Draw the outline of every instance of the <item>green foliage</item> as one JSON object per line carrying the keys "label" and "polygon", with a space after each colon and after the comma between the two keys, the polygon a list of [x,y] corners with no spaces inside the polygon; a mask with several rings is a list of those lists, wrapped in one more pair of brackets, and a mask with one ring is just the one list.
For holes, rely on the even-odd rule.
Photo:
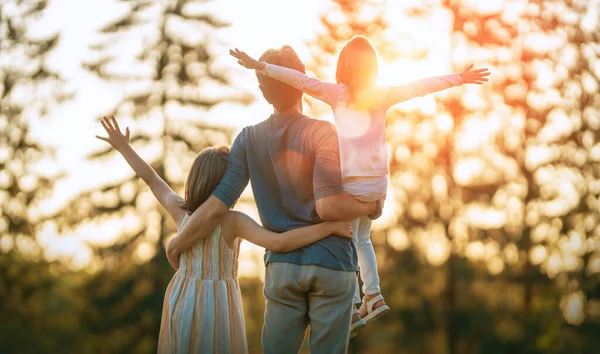
{"label": "green foliage", "polygon": [[[225,102],[245,103],[249,100],[245,94],[226,89],[228,84],[226,75],[213,68],[213,55],[209,49],[216,29],[227,25],[211,14],[195,10],[202,1],[170,1],[157,3],[149,1],[120,1],[127,11],[102,28],[100,41],[92,46],[97,58],[84,63],[84,67],[102,79],[126,87],[123,99],[105,114],[115,115],[123,122],[129,120],[132,134],[131,142],[135,149],[158,148],[159,153],[148,161],[158,174],[176,191],[182,193],[187,170],[198,153],[206,147],[229,143],[233,132],[229,128],[206,125],[202,117],[215,105]],[[132,176],[80,194],[56,218],[63,228],[72,228],[85,221],[118,219],[133,214],[138,226],[121,232],[114,244],[107,246],[90,245],[94,251],[93,261],[99,269],[78,287],[77,293],[84,301],[80,310],[81,329],[93,347],[102,347],[106,353],[145,353],[155,351],[159,330],[164,293],[173,272],[165,257],[165,243],[176,231],[167,213],[153,199],[143,182]],[[135,36],[143,44],[132,59],[118,54],[119,48]],[[90,154],[90,160],[102,163],[117,153],[108,148]]]}
{"label": "green foliage", "polygon": [[[477,4],[458,1],[444,1],[452,16],[452,55],[455,72],[470,64],[491,67],[491,83],[474,93],[482,103],[474,105],[459,88],[441,97],[434,112],[407,110],[391,113],[388,119],[388,139],[392,143],[391,182],[394,187],[394,201],[402,212],[396,225],[392,224],[386,233],[372,236],[380,243],[375,252],[385,260],[381,276],[383,292],[395,313],[370,326],[355,342],[354,352],[504,353],[509,352],[548,353],[595,353],[600,343],[589,329],[598,328],[599,315],[585,315],[586,308],[597,300],[598,273],[590,273],[589,261],[597,251],[597,190],[592,186],[599,175],[591,148],[597,144],[599,93],[584,86],[598,87],[599,78],[592,66],[599,58],[588,50],[598,35],[584,26],[586,9],[582,2],[528,2],[522,12],[515,2],[505,1],[506,7],[483,11]],[[505,222],[493,223],[493,215],[499,211],[505,218]],[[410,12],[426,19],[429,8]],[[584,293],[583,301],[568,301],[580,291]],[[578,59],[570,64],[563,53],[571,53]],[[563,129],[556,123],[564,117],[568,129]],[[501,125],[497,132],[486,129],[493,124]],[[395,346],[387,345],[389,338],[396,338]],[[439,258],[440,249],[450,253]],[[450,130],[444,117],[451,117]],[[552,74],[557,79],[547,86]],[[393,250],[407,248],[399,254]]]}
{"label": "green foliage", "polygon": [[[26,30],[42,16],[47,1],[31,1],[27,3],[3,3],[0,7],[0,43],[3,59],[0,65],[0,135],[0,234],[12,238],[19,236],[31,236],[35,233],[34,220],[24,211],[47,195],[52,186],[51,176],[41,174],[35,166],[38,161],[52,157],[52,151],[40,145],[31,134],[30,129],[31,123],[44,117],[51,106],[69,97],[61,87],[62,83],[57,74],[48,69],[46,61],[49,53],[54,49],[58,39],[56,34],[50,33],[43,37],[32,37]],[[24,63],[19,66],[14,63]]]}
{"label": "green foliage", "polygon": [[53,152],[39,143],[31,133],[31,125],[44,118],[50,108],[68,98],[60,77],[47,67],[47,58],[57,44],[58,34],[48,33],[34,37],[27,30],[44,15],[47,1],[30,1],[26,2],[0,2],[0,107],[0,345],[3,353],[64,352],[66,348],[62,340],[75,335],[77,322],[73,314],[72,297],[69,293],[70,285],[56,276],[61,266],[40,260],[41,250],[35,242],[35,236],[38,230],[38,217],[35,208],[41,200],[47,197],[57,176],[42,173],[38,167],[39,162],[53,158]]}
{"label": "green foliage", "polygon": [[[491,82],[477,90],[455,88],[417,106],[401,105],[389,114],[387,132],[391,150],[391,192],[385,207],[395,212],[377,225],[372,235],[379,263],[382,292],[393,311],[367,326],[351,344],[351,353],[600,353],[600,229],[598,225],[600,120],[598,25],[589,1],[505,1],[503,9],[460,0],[443,0],[407,5],[396,16],[428,23],[442,11],[450,17],[450,38],[449,65],[458,72],[468,64],[491,67]],[[80,194],[52,218],[61,231],[72,231],[85,222],[119,220],[124,225],[111,246],[89,244],[94,251],[89,272],[70,272],[63,263],[45,261],[36,237],[41,225],[34,206],[51,192],[54,176],[41,174],[35,164],[53,155],[31,136],[30,123],[44,116],[52,106],[65,99],[60,78],[46,67],[46,58],[59,41],[56,34],[32,39],[27,29],[45,12],[46,1],[1,3],[0,8],[0,46],[4,60],[0,64],[0,232],[0,349],[4,353],[155,353],[164,292],[173,273],[164,255],[164,243],[176,230],[166,213],[152,199],[147,188],[132,174]],[[154,1],[132,0],[118,2],[126,11],[101,29],[99,42],[91,46],[96,56],[83,66],[103,80],[125,89],[122,101],[105,111],[130,124],[134,148],[158,151],[148,161],[176,191],[181,191],[188,166],[202,148],[231,141],[232,130],[203,123],[207,111],[224,102],[247,103],[248,96],[229,88],[228,76],[215,67],[210,43],[226,24],[211,13],[198,11],[197,1]],[[417,30],[396,41],[388,39],[383,1],[334,0],[321,18],[324,30],[310,45],[314,59],[308,69],[324,79],[342,43],[357,32],[369,36],[385,61],[400,59],[426,59],[432,55]],[[260,353],[264,300],[259,278],[240,279],[250,353]],[[107,148],[91,153],[89,159],[111,170],[115,152]],[[133,37],[141,46],[133,58],[125,58],[118,50]]]}

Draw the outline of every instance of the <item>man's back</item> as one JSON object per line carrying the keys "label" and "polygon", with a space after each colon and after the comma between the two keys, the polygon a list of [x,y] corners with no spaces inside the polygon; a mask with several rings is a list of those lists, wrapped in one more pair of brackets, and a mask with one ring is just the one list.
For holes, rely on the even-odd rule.
{"label": "man's back", "polygon": [[[263,226],[274,231],[281,232],[322,222],[316,212],[315,199],[327,197],[342,192],[337,136],[334,127],[331,123],[312,119],[300,114],[288,115],[274,114],[268,119],[256,125],[247,127],[238,135],[231,149],[230,161],[232,173],[227,173],[213,194],[230,206],[236,193],[245,186],[250,178],[255,199]],[[354,271],[358,270],[356,252],[351,241],[334,235],[301,249],[289,253],[265,252],[265,262],[285,262],[303,265],[313,264],[337,270]]]}

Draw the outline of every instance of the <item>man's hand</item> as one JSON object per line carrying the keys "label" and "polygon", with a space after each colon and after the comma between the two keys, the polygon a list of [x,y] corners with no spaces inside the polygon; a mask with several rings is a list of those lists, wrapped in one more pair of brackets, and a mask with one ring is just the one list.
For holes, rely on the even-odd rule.
{"label": "man's hand", "polygon": [[371,220],[375,220],[381,217],[383,209],[385,199],[385,195],[384,198],[380,200],[377,201],[377,209],[375,213],[371,214],[368,215],[369,219]]}
{"label": "man's hand", "polygon": [[248,69],[261,70],[265,69],[266,65],[265,63],[256,60],[251,57],[244,52],[236,48],[234,50],[230,50],[230,55],[238,59],[238,64]]}
{"label": "man's hand", "polygon": [[180,255],[181,254],[177,253],[172,249],[171,244],[175,238],[174,238],[167,244],[166,251],[166,255],[169,262],[173,269],[177,271],[179,267],[179,263]]}
{"label": "man's hand", "polygon": [[482,69],[472,70],[473,65],[469,65],[464,71],[460,73],[460,75],[463,81],[463,84],[476,84],[480,85],[484,82],[488,81],[488,77],[490,73],[487,68]]}

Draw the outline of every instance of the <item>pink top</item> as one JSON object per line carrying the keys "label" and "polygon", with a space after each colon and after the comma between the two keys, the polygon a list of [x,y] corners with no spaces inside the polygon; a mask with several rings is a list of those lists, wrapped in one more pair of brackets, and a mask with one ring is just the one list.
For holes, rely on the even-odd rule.
{"label": "pink top", "polygon": [[330,105],[333,111],[338,137],[342,178],[345,190],[352,195],[362,195],[374,193],[385,193],[387,188],[388,156],[385,135],[385,119],[387,111],[390,107],[398,103],[463,84],[463,80],[459,74],[427,78],[404,85],[398,86],[375,88],[362,94],[349,103],[350,95],[344,84],[326,83],[303,74],[295,70],[271,64],[266,63],[266,68],[260,72],[265,75],[299,89],[305,93]]}

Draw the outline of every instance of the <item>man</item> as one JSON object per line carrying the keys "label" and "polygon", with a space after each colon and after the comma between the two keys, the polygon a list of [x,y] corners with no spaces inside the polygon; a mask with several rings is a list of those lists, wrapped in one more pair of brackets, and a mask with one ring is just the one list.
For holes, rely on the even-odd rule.
{"label": "man", "polygon": [[[302,92],[256,72],[263,97],[274,107],[274,113],[266,120],[256,125],[244,128],[232,144],[229,166],[226,174],[209,199],[193,213],[186,225],[167,247],[167,255],[172,265],[177,265],[179,254],[210,234],[239,197],[250,180],[263,227],[280,232],[329,220],[350,220],[365,215],[378,215],[381,211],[381,203],[364,203],[343,192],[340,172],[337,136],[332,123],[312,119],[302,115]],[[351,241],[334,235],[290,253],[279,253],[267,250],[265,254],[266,269],[264,294],[266,299],[265,322],[263,329],[263,345],[265,353],[297,353],[301,347],[307,326],[312,326],[309,341],[311,353],[344,353],[347,349],[353,298],[358,267],[356,251]],[[304,72],[304,66],[291,47],[285,46],[278,50],[267,50],[259,60]]]}

